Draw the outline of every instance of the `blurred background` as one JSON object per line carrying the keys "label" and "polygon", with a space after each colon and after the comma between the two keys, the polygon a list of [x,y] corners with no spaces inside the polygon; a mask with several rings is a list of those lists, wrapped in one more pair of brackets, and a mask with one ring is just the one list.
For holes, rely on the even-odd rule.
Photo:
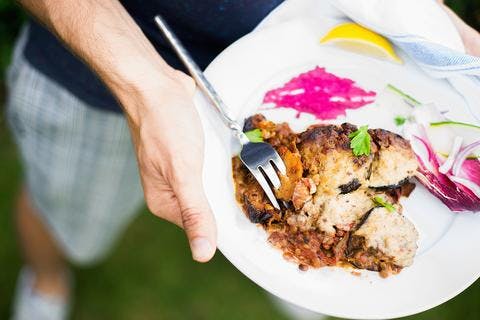
{"label": "blurred background", "polygon": [[[155,218],[145,210],[130,227],[111,256],[100,265],[90,268],[75,269],[76,281],[76,293],[72,319],[213,319],[286,319],[271,303],[265,292],[238,272],[219,252],[211,263],[201,265],[192,262],[185,237],[179,229]],[[14,199],[20,183],[21,171],[18,157],[5,123],[4,114],[5,89],[4,84],[4,72],[9,62],[13,42],[25,15],[11,0],[0,0],[0,319],[8,319],[17,273],[21,265],[21,260],[17,249],[12,217]],[[434,309],[406,319],[454,319],[475,320],[480,319],[480,280],[452,300]],[[480,0],[452,0],[446,2],[475,29],[480,30]]]}

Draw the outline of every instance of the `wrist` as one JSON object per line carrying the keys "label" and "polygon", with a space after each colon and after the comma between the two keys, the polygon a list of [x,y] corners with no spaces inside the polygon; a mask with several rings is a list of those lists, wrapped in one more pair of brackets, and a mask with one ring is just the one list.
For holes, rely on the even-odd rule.
{"label": "wrist", "polygon": [[192,78],[183,73],[168,66],[153,66],[150,62],[150,66],[144,66],[137,64],[129,66],[112,78],[114,80],[105,81],[121,105],[130,123],[137,127],[140,124],[141,120],[153,112],[157,112],[161,105],[167,103],[176,97],[186,97],[193,96],[195,86]]}

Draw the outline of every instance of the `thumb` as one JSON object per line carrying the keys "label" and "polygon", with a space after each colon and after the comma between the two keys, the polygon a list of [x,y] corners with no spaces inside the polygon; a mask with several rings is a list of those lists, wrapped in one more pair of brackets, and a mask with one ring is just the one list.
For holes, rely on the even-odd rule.
{"label": "thumb", "polygon": [[193,259],[199,262],[207,262],[212,258],[216,250],[216,226],[214,218],[203,190],[202,181],[195,181],[191,178],[173,188],[178,200],[182,218],[183,227],[187,235],[192,253]]}

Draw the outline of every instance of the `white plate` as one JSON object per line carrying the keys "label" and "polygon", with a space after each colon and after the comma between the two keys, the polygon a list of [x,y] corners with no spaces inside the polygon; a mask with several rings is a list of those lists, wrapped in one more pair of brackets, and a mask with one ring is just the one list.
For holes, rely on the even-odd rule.
{"label": "white plate", "polygon": [[[405,213],[414,223],[420,234],[419,249],[413,265],[397,275],[383,280],[374,272],[362,271],[360,276],[353,276],[349,270],[338,268],[325,268],[301,272],[295,264],[285,261],[280,252],[269,245],[264,230],[249,222],[235,201],[231,174],[231,157],[236,151],[236,145],[214,111],[201,96],[197,94],[197,102],[205,129],[206,141],[204,180],[206,192],[218,223],[218,245],[223,254],[242,272],[259,285],[279,297],[310,310],[345,318],[381,319],[405,316],[423,311],[436,306],[457,295],[480,276],[480,228],[480,217],[469,214],[453,214],[419,185],[410,198],[404,201]],[[456,120],[469,120],[463,111],[464,103],[445,83],[429,79],[409,61],[402,66],[318,45],[318,40],[323,30],[314,23],[307,21],[292,21],[261,30],[238,41],[221,54],[207,69],[207,75],[239,120],[256,112],[266,90],[282,84],[292,76],[318,65],[338,75],[352,78],[365,88],[381,92],[387,83],[392,83],[424,102],[434,102],[449,111],[449,116]],[[349,112],[346,120],[355,123],[394,129],[392,118],[384,109],[390,107],[376,105]],[[263,112],[271,119],[291,122],[295,128],[300,129],[313,120],[307,116],[296,120],[291,110],[276,109]]]}

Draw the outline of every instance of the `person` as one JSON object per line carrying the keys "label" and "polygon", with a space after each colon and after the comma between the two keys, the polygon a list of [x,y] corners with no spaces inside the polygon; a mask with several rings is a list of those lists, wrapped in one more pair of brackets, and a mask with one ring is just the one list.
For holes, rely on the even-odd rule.
{"label": "person", "polygon": [[444,0],[436,0],[443,8],[448,15],[458,31],[461,38],[464,44],[465,48],[467,54],[474,56],[480,57],[480,36],[479,32],[467,24],[452,11],[449,7],[444,4]]}
{"label": "person", "polygon": [[[25,173],[25,180],[16,209],[16,224],[25,263],[18,280],[13,319],[63,319],[67,318],[71,284],[67,261],[82,265],[91,264],[102,259],[145,201],[151,213],[183,228],[189,241],[193,259],[199,262],[208,262],[215,253],[216,245],[215,221],[203,191],[202,176],[203,132],[193,101],[195,83],[185,72],[180,62],[155,27],[152,17],[159,13],[163,15],[202,68],[231,43],[249,32],[284,0],[240,1],[214,0],[195,1],[89,0],[17,0],[37,21],[29,21],[17,42],[13,60],[7,75],[8,94],[7,117],[21,156]],[[456,22],[464,31],[467,26],[458,18]]]}

